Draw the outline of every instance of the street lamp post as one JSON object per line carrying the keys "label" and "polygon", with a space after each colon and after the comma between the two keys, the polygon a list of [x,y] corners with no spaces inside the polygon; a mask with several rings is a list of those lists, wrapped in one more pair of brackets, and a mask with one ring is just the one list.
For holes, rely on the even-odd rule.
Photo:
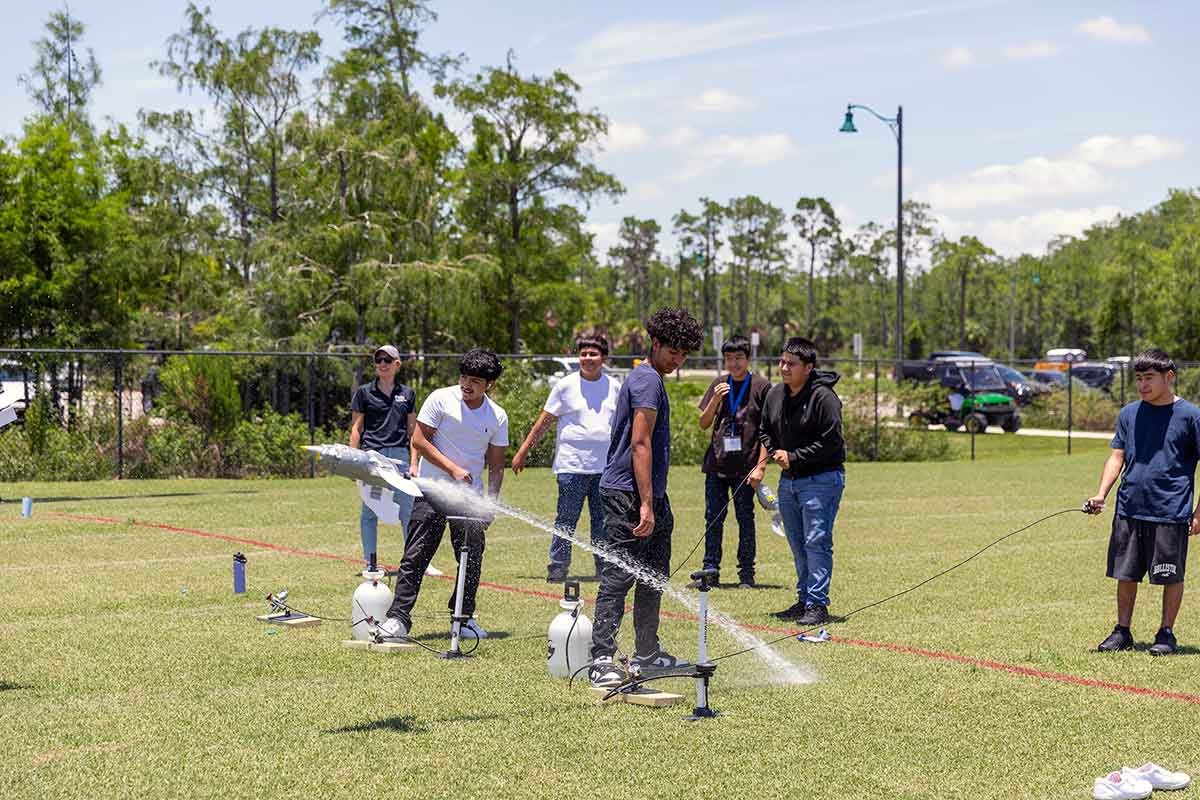
{"label": "street lamp post", "polygon": [[904,304],[904,285],[905,281],[903,251],[902,203],[903,157],[903,143],[902,106],[899,106],[895,118],[884,117],[867,106],[849,103],[840,132],[853,133],[857,132],[853,119],[853,109],[860,109],[866,111],[889,126],[897,142],[897,201],[896,224],[896,257],[897,277],[896,300],[896,358],[901,361],[904,357],[903,330]]}

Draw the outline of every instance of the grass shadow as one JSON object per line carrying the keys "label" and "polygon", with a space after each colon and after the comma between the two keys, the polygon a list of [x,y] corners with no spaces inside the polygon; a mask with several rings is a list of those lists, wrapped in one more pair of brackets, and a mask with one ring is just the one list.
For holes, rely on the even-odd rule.
{"label": "grass shadow", "polygon": [[242,489],[214,492],[177,492],[121,495],[117,496],[68,496],[36,497],[32,498],[35,503],[47,503],[93,501],[106,501],[121,500],[188,497],[229,494],[243,495],[248,494],[258,494],[257,490]]}
{"label": "grass shadow", "polygon": [[414,733],[427,731],[427,727],[417,722],[416,718],[411,715],[400,715],[364,722],[339,728],[323,730],[323,734],[369,733],[376,731],[387,731],[397,733]]}
{"label": "grass shadow", "polygon": [[31,688],[31,686],[7,682],[8,681],[0,681],[0,692],[7,691],[13,691]]}

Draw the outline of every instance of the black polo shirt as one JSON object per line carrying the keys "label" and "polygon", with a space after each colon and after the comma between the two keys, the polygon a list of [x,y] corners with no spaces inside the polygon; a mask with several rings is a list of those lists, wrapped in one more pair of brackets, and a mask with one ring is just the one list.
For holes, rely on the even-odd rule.
{"label": "black polo shirt", "polygon": [[408,415],[416,412],[416,397],[413,389],[396,381],[390,396],[381,392],[376,379],[358,387],[352,399],[351,410],[364,414],[364,425],[359,447],[364,450],[380,450],[387,447],[408,447],[410,443],[410,432],[407,427]]}

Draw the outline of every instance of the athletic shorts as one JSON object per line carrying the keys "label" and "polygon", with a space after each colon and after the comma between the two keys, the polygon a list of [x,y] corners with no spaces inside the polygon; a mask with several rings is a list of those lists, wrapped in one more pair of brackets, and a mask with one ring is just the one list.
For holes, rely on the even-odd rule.
{"label": "athletic shorts", "polygon": [[1108,551],[1107,576],[1118,580],[1138,582],[1148,573],[1150,584],[1170,584],[1183,582],[1187,557],[1189,524],[1185,523],[1163,523],[1140,520],[1115,514]]}

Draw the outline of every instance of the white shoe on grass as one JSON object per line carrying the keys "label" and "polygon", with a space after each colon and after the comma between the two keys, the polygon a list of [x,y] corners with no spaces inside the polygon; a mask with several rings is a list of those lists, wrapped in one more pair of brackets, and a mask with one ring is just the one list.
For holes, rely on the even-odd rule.
{"label": "white shoe on grass", "polygon": [[1095,779],[1092,796],[1096,800],[1142,800],[1151,796],[1152,788],[1148,782],[1124,777],[1121,772],[1112,772],[1106,776]]}
{"label": "white shoe on grass", "polygon": [[427,576],[440,577],[446,574],[431,564],[426,567],[424,574]]}
{"label": "white shoe on grass", "polygon": [[480,627],[473,617],[460,626],[460,637],[466,639],[483,639],[488,637],[488,633]]}
{"label": "white shoe on grass", "polygon": [[1122,775],[1126,777],[1133,777],[1148,783],[1153,789],[1162,790],[1173,790],[1182,789],[1190,784],[1190,776],[1183,772],[1173,772],[1153,763],[1147,763],[1137,769],[1126,767],[1122,769]]}
{"label": "white shoe on grass", "polygon": [[389,617],[377,626],[376,631],[380,640],[384,642],[404,642],[408,641],[408,628],[400,619]]}

